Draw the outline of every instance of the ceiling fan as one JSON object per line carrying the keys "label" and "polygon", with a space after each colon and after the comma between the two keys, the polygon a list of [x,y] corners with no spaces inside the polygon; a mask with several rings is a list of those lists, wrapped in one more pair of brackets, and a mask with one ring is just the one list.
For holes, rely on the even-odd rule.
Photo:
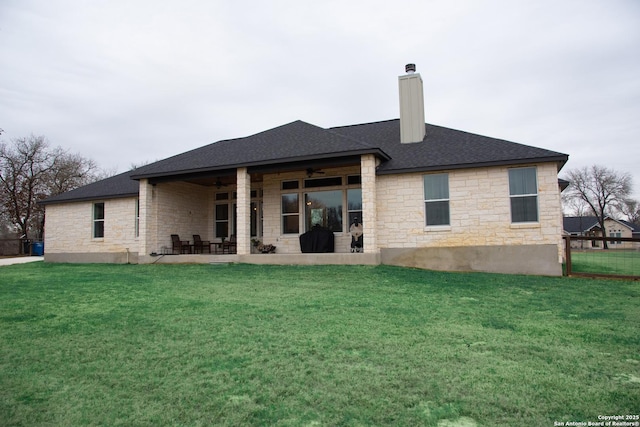
{"label": "ceiling fan", "polygon": [[218,176],[214,185],[219,189],[222,187],[225,187],[229,185],[222,182]]}
{"label": "ceiling fan", "polygon": [[308,168],[307,167],[306,172],[308,177],[312,177],[315,174],[325,174],[325,172],[320,169]]}

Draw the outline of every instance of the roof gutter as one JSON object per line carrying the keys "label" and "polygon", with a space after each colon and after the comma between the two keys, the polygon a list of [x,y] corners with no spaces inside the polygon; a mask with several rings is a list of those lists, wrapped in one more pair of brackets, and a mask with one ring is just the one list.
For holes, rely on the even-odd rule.
{"label": "roof gutter", "polygon": [[97,195],[93,196],[77,197],[65,199],[57,199],[51,200],[47,199],[43,200],[37,202],[37,204],[43,206],[57,204],[79,202],[98,200],[118,199],[122,198],[133,197],[139,197],[139,192],[134,193],[126,193],[107,195]]}
{"label": "roof gutter", "polygon": [[377,175],[390,175],[406,173],[426,172],[450,170],[465,169],[473,169],[496,166],[509,166],[539,163],[558,163],[558,172],[568,160],[568,156],[562,156],[524,159],[504,161],[498,161],[475,163],[455,164],[445,165],[423,166],[412,168],[400,168],[390,169],[378,168]]}

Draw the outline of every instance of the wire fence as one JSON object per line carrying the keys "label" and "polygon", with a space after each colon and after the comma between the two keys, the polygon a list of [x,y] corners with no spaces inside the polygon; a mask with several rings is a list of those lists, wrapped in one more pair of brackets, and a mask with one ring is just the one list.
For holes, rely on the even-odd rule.
{"label": "wire fence", "polygon": [[564,236],[565,242],[565,276],[577,276],[619,278],[635,280],[640,280],[640,238],[574,236]]}

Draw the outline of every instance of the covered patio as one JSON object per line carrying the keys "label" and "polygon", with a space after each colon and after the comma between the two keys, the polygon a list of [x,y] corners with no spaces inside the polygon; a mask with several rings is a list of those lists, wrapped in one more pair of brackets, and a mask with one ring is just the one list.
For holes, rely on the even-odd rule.
{"label": "covered patio", "polygon": [[[234,262],[286,264],[378,264],[379,254],[375,239],[375,175],[376,156],[372,154],[350,155],[342,157],[299,161],[275,165],[270,164],[179,174],[146,174],[135,177],[140,183],[138,215],[139,239],[138,263],[207,263]],[[332,231],[335,241],[332,253],[303,254],[300,245],[300,236],[317,226]],[[362,254],[352,254],[349,227],[355,219],[362,225],[364,246]],[[274,253],[262,254],[259,249],[263,246],[274,246]]]}

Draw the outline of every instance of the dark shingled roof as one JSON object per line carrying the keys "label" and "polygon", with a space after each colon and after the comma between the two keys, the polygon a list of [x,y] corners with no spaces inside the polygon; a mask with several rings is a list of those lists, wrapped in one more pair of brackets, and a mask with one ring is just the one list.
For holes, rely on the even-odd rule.
{"label": "dark shingled roof", "polygon": [[138,195],[139,191],[139,182],[132,179],[131,176],[135,170],[119,174],[58,195],[50,197],[39,203],[44,204],[49,204],[65,202],[126,197],[130,196],[134,197]]}
{"label": "dark shingled roof", "polygon": [[134,179],[229,169],[241,167],[276,164],[324,158],[330,158],[373,153],[384,158],[388,158],[379,148],[353,138],[300,121],[297,121],[247,137],[220,141],[154,163],[139,169],[134,175]]}
{"label": "dark shingled roof", "polygon": [[565,232],[572,233],[581,233],[585,232],[598,225],[598,219],[594,216],[585,216],[581,217],[563,217],[563,227]]}
{"label": "dark shingled roof", "polygon": [[405,172],[454,169],[498,165],[508,165],[536,162],[557,162],[563,166],[569,157],[564,154],[530,146],[433,125],[426,124],[426,137],[421,143],[401,144],[399,140],[400,123],[399,119],[382,122],[333,128],[331,130],[366,142],[381,149],[391,157],[389,161],[382,163],[378,169],[378,174],[389,174]]}
{"label": "dark shingled roof", "polygon": [[567,155],[553,151],[437,126],[426,124],[426,138],[420,143],[400,144],[400,120],[385,121],[326,129],[300,121],[294,122],[247,137],[220,141],[144,166],[132,171],[45,200],[44,204],[73,200],[83,200],[125,196],[137,193],[137,180],[142,178],[185,177],[190,175],[229,170],[239,167],[281,167],[288,163],[352,157],[364,154],[375,154],[381,161],[377,174],[387,174],[467,168],[500,165],[513,165],[538,162],[555,162],[560,169],[568,159]]}

